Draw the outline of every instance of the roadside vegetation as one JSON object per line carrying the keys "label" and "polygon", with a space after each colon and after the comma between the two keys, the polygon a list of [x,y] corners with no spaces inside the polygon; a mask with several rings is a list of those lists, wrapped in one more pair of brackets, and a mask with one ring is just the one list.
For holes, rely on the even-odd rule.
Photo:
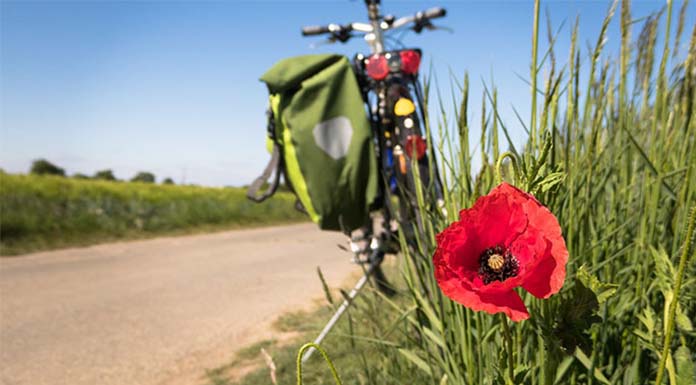
{"label": "roadside vegetation", "polygon": [[[394,278],[393,286],[400,293],[392,298],[385,297],[371,282],[357,298],[322,344],[327,351],[347,384],[369,384],[394,383],[395,379],[388,380],[394,372],[405,374],[410,370],[410,364],[399,359],[396,341],[408,344],[409,333],[415,333],[415,329],[403,328],[403,314],[396,311],[400,306],[410,307],[407,286],[399,277],[400,267],[390,262],[384,266],[386,272]],[[261,341],[234,352],[228,364],[207,370],[205,377],[201,383],[205,385],[251,385],[294,384],[296,380],[296,361],[298,349],[305,343],[314,339],[343,300],[342,290],[326,290],[325,301],[312,311],[300,311],[284,314],[273,323],[274,339]],[[303,369],[304,385],[332,384],[333,379],[320,354],[316,351]],[[428,379],[420,373],[416,372],[410,374],[406,383],[421,384]],[[388,337],[393,341],[386,341],[383,337]],[[380,335],[384,340],[375,339]]]}
{"label": "roadside vegetation", "polygon": [[[431,125],[441,139],[436,145],[446,188],[446,214],[420,200],[425,229],[415,248],[408,248],[402,238],[401,272],[404,286],[397,298],[386,298],[374,292],[362,296],[323,347],[333,360],[344,384],[653,384],[688,385],[696,383],[696,259],[694,253],[696,190],[696,27],[685,16],[686,1],[681,10],[672,1],[652,15],[632,15],[629,1],[613,3],[598,35],[586,49],[576,26],[557,30],[550,23],[544,34],[537,0],[532,35],[530,84],[532,113],[518,112],[529,137],[524,148],[515,148],[498,110],[497,86],[489,83],[482,97],[485,102],[481,123],[471,122],[468,115],[468,79],[453,80],[461,91],[457,111],[442,113]],[[513,323],[504,316],[471,311],[443,295],[433,275],[432,256],[437,245],[436,235],[458,218],[459,209],[471,207],[478,197],[488,194],[502,179],[532,194],[557,217],[570,255],[564,284],[559,293],[543,301],[521,292],[531,318]],[[334,383],[324,362],[316,354],[303,371],[303,384]],[[278,384],[294,384],[291,349],[277,351]],[[555,52],[554,42],[561,32],[571,36],[570,52]],[[605,45],[608,38],[620,40],[620,52],[606,52]],[[481,124],[482,134],[476,142],[470,142],[471,125]],[[620,36],[607,36],[609,23],[620,23]],[[474,156],[481,158],[482,170],[471,170]],[[253,374],[241,384],[263,383]]]}
{"label": "roadside vegetation", "polygon": [[150,237],[167,234],[180,234],[305,221],[305,216],[294,209],[295,198],[287,193],[278,193],[271,199],[259,205],[246,199],[244,188],[211,188],[168,184],[156,185],[145,181],[128,183],[104,180],[69,178],[53,175],[19,175],[0,173],[0,255],[12,255],[45,249],[92,244],[105,241]]}

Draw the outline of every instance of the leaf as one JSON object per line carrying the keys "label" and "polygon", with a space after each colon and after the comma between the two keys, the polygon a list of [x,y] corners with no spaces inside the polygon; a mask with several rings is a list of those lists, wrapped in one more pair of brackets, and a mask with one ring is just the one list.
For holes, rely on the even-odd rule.
{"label": "leaf", "polygon": [[636,335],[646,342],[650,343],[652,340],[652,335],[651,335],[640,330],[635,330],[634,333]]}
{"label": "leaf", "polygon": [[644,328],[634,330],[633,333],[638,336],[644,345],[653,351],[657,351],[655,344],[655,331],[657,326],[656,323],[656,315],[653,309],[647,306],[643,311],[643,312],[637,315],[637,317],[641,323]]}
{"label": "leaf", "polygon": [[410,361],[420,369],[424,371],[427,375],[432,375],[431,369],[425,361],[412,351],[402,348],[397,349],[404,357]]}
{"label": "leaf", "polygon": [[[675,315],[675,321],[680,330],[686,332],[690,332],[694,329],[691,321],[689,317],[685,314],[681,306],[681,304],[677,303],[677,307]],[[663,323],[665,326],[665,334],[666,332],[667,319],[669,316],[669,309],[671,305],[672,301],[674,297],[672,290],[662,290],[665,299],[664,312],[664,319]]]}
{"label": "leaf", "polygon": [[656,278],[655,282],[662,291],[667,290],[673,286],[674,282],[674,278],[676,275],[676,271],[669,257],[663,248],[657,249],[651,247],[650,249],[655,265],[655,270]]}
{"label": "leaf", "polygon": [[573,356],[567,356],[558,366],[556,372],[555,381],[554,379],[554,384],[560,384],[565,374],[568,370],[573,362],[574,358]]}
{"label": "leaf", "polygon": [[419,291],[415,290],[411,290],[411,292],[416,298],[417,302],[420,306],[419,305],[419,310],[423,312],[426,316],[432,327],[433,325],[435,329],[441,333],[443,332],[443,327],[441,319],[436,314],[431,307],[428,301],[423,297]]}
{"label": "leaf", "polygon": [[519,365],[515,367],[514,372],[514,384],[521,384],[525,383],[525,378],[529,375],[530,371],[530,367],[526,365]]}
{"label": "leaf", "polygon": [[560,346],[564,351],[569,353],[574,351],[578,347],[585,349],[589,348],[590,342],[589,330],[592,324],[600,322],[601,318],[596,313],[600,305],[594,292],[585,286],[577,277],[571,293],[563,298],[557,314],[553,330],[553,334],[559,341]]}
{"label": "leaf", "polygon": [[444,374],[441,379],[439,385],[446,385],[448,382],[448,378],[447,374]]}
{"label": "leaf", "polygon": [[546,192],[548,191],[565,180],[566,174],[563,172],[554,172],[545,176],[543,180],[540,183],[541,191]]}
{"label": "leaf", "polygon": [[317,266],[316,270],[322,285],[322,287],[324,291],[325,296],[329,304],[333,306],[334,304],[334,300],[328,285],[321,270],[319,266]]}
{"label": "leaf", "polygon": [[643,315],[638,314],[638,317],[641,322],[648,330],[650,335],[654,335],[655,325],[656,327],[655,320],[655,314],[652,308],[648,307],[643,310]]}
{"label": "leaf", "polygon": [[[592,362],[582,350],[576,348],[575,353],[575,357],[589,370],[592,366]],[[594,377],[601,382],[608,385],[611,385],[611,383],[603,374],[599,369],[595,367],[593,373]]]}
{"label": "leaf", "polygon": [[494,336],[499,329],[499,324],[494,324],[496,325],[491,326],[481,340],[480,343],[485,343],[489,339]]}
{"label": "leaf", "polygon": [[441,348],[446,349],[445,344],[441,337],[436,335],[432,330],[426,327],[423,327],[422,330],[427,337],[433,342]]}
{"label": "leaf", "polygon": [[576,276],[583,284],[584,286],[588,288],[596,295],[598,303],[602,303],[615,294],[619,285],[608,283],[603,283],[588,271],[584,264],[577,270]]}
{"label": "leaf", "polygon": [[679,306],[677,310],[676,321],[677,326],[683,331],[686,332],[692,332],[693,330],[693,326],[691,321],[689,317],[685,314],[681,308],[681,306]]}
{"label": "leaf", "polygon": [[674,355],[676,366],[677,376],[676,381],[677,385],[690,385],[696,383],[696,367],[691,359],[691,352],[686,346],[682,345],[676,351]]}

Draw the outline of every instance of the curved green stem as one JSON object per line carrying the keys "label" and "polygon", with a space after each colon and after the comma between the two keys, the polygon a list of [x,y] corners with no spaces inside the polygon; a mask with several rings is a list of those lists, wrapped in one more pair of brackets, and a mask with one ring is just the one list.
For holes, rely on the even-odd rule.
{"label": "curved green stem", "polygon": [[672,300],[670,304],[662,353],[655,383],[657,385],[661,384],[666,364],[667,357],[670,352],[670,343],[673,332],[675,315],[678,304],[679,294],[685,269],[691,252],[691,247],[693,243],[695,234],[694,229],[696,221],[696,207],[693,207],[690,214],[685,240],[685,244],[681,255],[674,287]]}
{"label": "curved green stem", "polygon": [[510,158],[513,168],[514,176],[514,181],[515,185],[520,176],[519,172],[519,168],[517,156],[510,151],[508,151],[501,154],[496,163],[496,180],[497,184],[501,184],[503,179],[501,169],[505,158]]}
{"label": "curved green stem", "polygon": [[316,349],[322,356],[327,363],[334,379],[337,385],[343,385],[333,364],[333,363],[326,352],[317,344],[312,342],[306,344],[302,346],[298,352],[296,363],[297,377],[297,385],[302,385],[302,357],[305,350],[312,348]]}

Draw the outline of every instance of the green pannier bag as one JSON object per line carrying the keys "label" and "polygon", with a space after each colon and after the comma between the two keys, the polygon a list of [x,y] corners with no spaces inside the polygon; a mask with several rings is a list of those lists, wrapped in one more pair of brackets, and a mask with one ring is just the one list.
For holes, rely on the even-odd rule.
{"label": "green pannier bag", "polygon": [[[377,194],[377,165],[370,126],[358,84],[348,59],[342,55],[322,54],[295,57],[281,60],[260,78],[267,85],[270,95],[270,103],[268,129],[268,142],[272,157],[263,174],[253,182],[246,196],[257,202],[265,200],[275,192],[282,174],[286,183],[296,195],[301,206],[321,229],[347,232],[366,225],[369,219],[369,209]],[[275,176],[267,190],[259,196],[259,191],[273,173]]]}

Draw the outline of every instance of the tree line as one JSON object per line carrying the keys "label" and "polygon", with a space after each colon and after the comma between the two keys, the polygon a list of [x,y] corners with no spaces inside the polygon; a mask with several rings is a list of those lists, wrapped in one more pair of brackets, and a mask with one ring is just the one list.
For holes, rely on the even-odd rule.
{"label": "tree line", "polygon": [[[39,175],[49,175],[67,177],[65,170],[45,159],[38,159],[33,161],[30,170],[30,174]],[[118,181],[111,169],[104,169],[96,172],[91,176],[81,173],[76,173],[71,176],[72,178],[81,179],[88,179],[114,181]],[[152,183],[156,183],[156,178],[153,173],[146,171],[140,171],[130,179],[131,182]],[[162,184],[175,184],[172,178],[168,177],[163,179]]]}

